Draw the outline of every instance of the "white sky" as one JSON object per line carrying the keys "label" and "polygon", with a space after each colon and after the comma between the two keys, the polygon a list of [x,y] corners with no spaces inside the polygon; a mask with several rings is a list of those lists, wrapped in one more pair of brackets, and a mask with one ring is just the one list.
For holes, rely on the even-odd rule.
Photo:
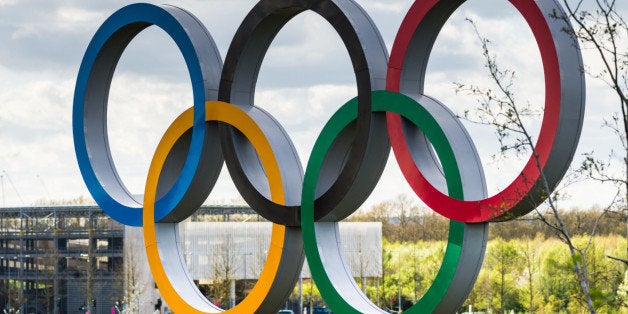
{"label": "white sky", "polygon": [[[71,115],[75,80],[82,56],[93,34],[109,15],[131,1],[22,1],[0,0],[0,172],[3,184],[0,193],[0,205],[11,206],[28,205],[41,200],[66,199],[89,195],[80,175],[73,148]],[[355,81],[347,54],[338,36],[323,19],[310,12],[298,16],[280,32],[263,63],[257,86],[256,104],[271,112],[288,131],[297,147],[304,165],[316,137],[325,122],[342,103],[356,95]],[[174,117],[192,104],[189,79],[182,57],[171,40],[161,31],[151,28],[139,34],[124,53],[114,78],[109,103],[109,123],[110,141],[119,172],[132,193],[141,194],[149,162],[158,140]],[[476,106],[473,98],[455,93],[453,82],[484,84],[488,82],[478,41],[465,17],[475,19],[481,32],[491,40],[502,66],[514,69],[519,79],[515,89],[521,101],[541,104],[544,96],[540,59],[530,31],[520,15],[504,0],[471,0],[457,11],[440,34],[430,62],[426,94],[434,96],[458,112]],[[601,82],[587,77],[587,107],[585,124],[574,165],[578,165],[583,152],[595,151],[598,157],[605,158],[613,148],[620,149],[620,144],[602,124],[618,107],[614,97]],[[190,0],[168,2],[186,9],[201,19],[214,38],[223,56],[238,25],[256,1],[248,0]],[[510,159],[496,161],[490,157],[498,152],[498,144],[492,129],[469,125],[469,130],[477,145],[483,160],[491,195],[506,186],[519,171],[523,161]],[[357,0],[372,17],[390,49],[400,23],[411,2],[407,0]],[[566,190],[571,197],[562,203],[564,207],[604,205],[610,200],[609,188],[585,181]],[[387,170],[365,207],[401,193],[412,194],[392,158]],[[225,170],[209,200],[213,203],[229,201],[238,197],[227,174]],[[599,62],[591,51],[584,51],[585,63],[594,69]],[[622,2],[623,13],[628,11],[628,3]],[[538,131],[538,123],[530,122],[530,127]]]}

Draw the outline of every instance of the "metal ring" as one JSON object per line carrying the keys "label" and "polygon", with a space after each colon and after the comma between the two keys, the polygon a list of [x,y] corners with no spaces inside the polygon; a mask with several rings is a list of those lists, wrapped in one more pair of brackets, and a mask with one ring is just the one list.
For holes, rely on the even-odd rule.
{"label": "metal ring", "polygon": [[[179,240],[178,223],[155,223],[154,206],[158,183],[168,155],[178,139],[190,129],[196,119],[193,109],[189,109],[177,118],[167,130],[159,144],[152,161],[147,179],[144,197],[143,226],[144,238],[149,264],[156,284],[159,288],[162,296],[174,312],[181,313],[216,313],[222,311],[203,296],[194,283],[187,270]],[[270,313],[279,309],[291,292],[300,274],[304,256],[300,228],[294,228],[273,224],[271,241],[266,262],[258,281],[246,298],[236,306],[224,313]],[[208,101],[205,106],[205,121],[217,121],[229,124],[241,132],[249,140],[259,156],[267,175],[273,201],[282,204],[285,196],[279,167],[273,150],[263,132],[245,112],[231,104],[215,101]]]}
{"label": "metal ring", "polygon": [[[560,5],[554,0],[541,1],[511,1],[530,26],[539,47],[545,73],[545,109],[541,128],[535,151],[538,155],[538,161],[545,178],[540,175],[537,160],[533,153],[518,177],[502,191],[491,197],[463,201],[446,195],[432,184],[427,173],[437,171],[436,163],[417,165],[415,161],[426,157],[413,156],[413,152],[421,150],[425,152],[424,141],[413,139],[403,135],[403,130],[411,130],[414,126],[404,125],[398,115],[388,114],[389,131],[397,133],[400,137],[391,137],[392,146],[406,178],[419,197],[431,208],[445,217],[464,222],[478,222],[507,220],[524,215],[544,201],[547,196],[544,178],[550,191],[554,189],[566,172],[575,152],[584,120],[585,96],[583,65],[581,55],[570,24],[560,17],[564,14]],[[429,0],[415,2],[403,21],[392,49],[388,72],[387,89],[400,92],[416,99],[422,96],[425,73],[432,46],[442,26],[463,0],[447,1]]]}
{"label": "metal ring", "polygon": [[276,130],[271,134],[266,134],[278,156],[287,197],[285,206],[270,201],[263,171],[255,162],[257,157],[236,132],[226,126],[221,126],[222,143],[225,159],[233,181],[244,199],[264,217],[273,222],[289,226],[299,226],[299,209],[303,171],[296,151],[288,136],[281,126],[264,111],[253,105],[255,85],[263,58],[274,37],[291,18],[306,10],[312,10],[329,22],[340,36],[348,50],[356,77],[360,111],[354,130],[342,135],[339,145],[329,157],[322,172],[324,188],[318,189],[321,195],[317,195],[317,220],[331,220],[350,214],[342,210],[361,204],[368,196],[376,184],[385,166],[389,151],[389,143],[386,135],[385,117],[381,114],[371,114],[370,91],[384,88],[385,76],[388,56],[386,48],[376,27],[366,12],[353,1],[327,0],[297,0],[279,1],[261,0],[248,14],[235,34],[226,57],[220,85],[219,100],[232,103],[241,107],[260,125],[266,130]]}
{"label": "metal ring", "polygon": [[[318,173],[328,152],[331,148],[337,136],[353,121],[357,118],[357,99],[353,99],[344,105],[327,123],[316,142],[309,160],[304,179],[301,224],[306,255],[312,275],[325,301],[335,312],[346,313],[386,313],[375,305],[361,292],[344,260],[337,222],[316,222],[314,218],[316,207],[314,203],[319,177]],[[456,118],[453,114],[448,117],[436,117],[431,115],[429,110],[408,97],[401,94],[385,91],[375,91],[372,95],[373,111],[395,112],[420,128],[433,145],[443,165],[445,186],[441,187],[454,197],[463,198],[486,196],[484,177],[471,175],[461,169],[467,167],[482,172],[479,156],[475,155],[477,162],[465,163],[461,155],[475,150],[469,137],[452,145],[449,134],[444,130]],[[432,285],[422,298],[408,311],[403,311],[410,313],[455,312],[463,303],[471,289],[480,270],[486,246],[488,233],[488,223],[476,224],[468,224],[451,221],[447,248],[442,265]],[[430,106],[443,106],[433,101]]]}
{"label": "metal ring", "polygon": [[102,209],[115,220],[126,225],[141,226],[142,218],[142,206],[125,187],[116,170],[109,147],[107,129],[107,107],[109,90],[117,62],[128,44],[139,32],[152,25],[158,26],[172,38],[182,53],[190,74],[193,92],[195,121],[188,145],[177,145],[170,162],[182,165],[181,167],[168,167],[162,181],[155,214],[157,221],[178,222],[188,216],[170,216],[171,212],[196,208],[205,200],[211,187],[208,183],[217,180],[223,160],[217,138],[217,130],[205,129],[205,100],[216,99],[222,61],[213,40],[203,25],[187,11],[171,6],[158,6],[147,4],[133,4],[120,9],[106,20],[93,37],[86,51],[78,74],[74,97],[73,116],[73,126],[75,150],[82,176],[91,194]]}
{"label": "metal ring", "polygon": [[[220,311],[201,295],[186,269],[178,240],[177,223],[189,216],[208,195],[221,169],[223,152],[236,187],[254,210],[275,223],[268,260],[256,287],[233,311],[271,313],[279,308],[297,280],[306,250],[313,276],[326,302],[337,312],[382,312],[359,291],[340,253],[337,222],[353,212],[373,190],[384,168],[389,151],[388,130],[399,165],[414,190],[431,208],[449,218],[463,222],[451,222],[446,255],[435,282],[410,312],[455,312],[470,291],[481,266],[487,239],[487,221],[508,219],[523,214],[542,200],[540,177],[531,158],[519,178],[500,194],[488,199],[480,159],[466,130],[445,105],[423,94],[423,78],[431,48],[442,25],[462,1],[417,0],[402,23],[388,67],[385,45],[369,16],[352,0],[262,0],[249,13],[232,41],[223,71],[219,55],[210,35],[196,18],[181,9],[143,4],[130,5],[114,13],[97,32],[86,51],[77,80],[73,116],[75,147],[84,181],[100,206],[113,218],[124,224],[142,226],[152,272],[166,302],[176,311],[188,313]],[[289,136],[271,115],[252,104],[257,75],[264,56],[275,35],[292,17],[307,9],[318,13],[335,27],[349,52],[358,84],[358,96],[345,105],[330,119],[317,141],[304,174]],[[116,172],[107,143],[106,120],[107,96],[116,62],[133,36],[154,23],[172,37],[184,56],[192,81],[195,105],[174,122],[162,139],[151,163],[144,194],[144,208],[129,194]],[[547,95],[541,135],[536,147],[550,190],[559,182],[572,157],[581,130],[584,99],[581,55],[568,31],[569,22],[551,18],[562,11],[555,0],[538,1],[512,1],[531,27],[541,51],[545,73]],[[236,103],[210,101],[217,97]],[[385,70],[387,91],[376,91],[383,88]]]}

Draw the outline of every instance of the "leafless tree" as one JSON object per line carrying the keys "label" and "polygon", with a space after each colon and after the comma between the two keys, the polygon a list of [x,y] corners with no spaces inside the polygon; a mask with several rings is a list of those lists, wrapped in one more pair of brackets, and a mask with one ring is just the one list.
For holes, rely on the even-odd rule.
{"label": "leafless tree", "polygon": [[[626,224],[626,233],[628,241],[628,214],[626,205],[628,200],[628,50],[628,24],[622,15],[617,0],[562,0],[565,11],[564,15],[555,17],[570,20],[575,27],[575,35],[584,48],[593,52],[599,59],[602,68],[585,67],[586,74],[605,83],[616,96],[618,107],[609,120],[605,119],[603,125],[611,130],[621,144],[623,150],[615,157],[616,152],[612,152],[608,158],[602,159],[595,156],[593,152],[589,152],[580,169],[590,178],[600,182],[615,185],[618,197],[614,199],[611,208],[615,211],[623,214]],[[613,173],[610,169],[616,168],[617,156],[621,159],[624,171],[619,173]],[[624,260],[628,263],[628,251]]]}
{"label": "leafless tree", "polygon": [[367,251],[363,247],[363,243],[365,243],[364,236],[361,234],[357,234],[355,242],[358,247],[352,248],[355,250],[350,252],[349,251],[345,252],[350,267],[353,273],[357,273],[359,280],[359,285],[361,288],[362,292],[366,294],[367,280],[366,274],[370,266],[370,257]]}
{"label": "leafless tree", "polygon": [[123,278],[121,280],[123,296],[123,308],[122,313],[131,314],[140,313],[141,307],[141,298],[146,288],[144,278],[142,278],[142,272],[140,266],[142,262],[138,257],[136,243],[131,243],[131,240],[129,244],[125,244],[123,253],[124,269],[122,273]]}
{"label": "leafless tree", "polygon": [[211,296],[214,300],[219,300],[223,308],[225,304],[227,304],[230,297],[231,282],[234,278],[236,269],[235,266],[236,255],[233,249],[233,238],[229,233],[215,250],[212,259],[212,264],[213,276],[215,280],[210,290]]}
{"label": "leafless tree", "polygon": [[526,241],[522,251],[522,259],[525,265],[525,278],[527,282],[527,287],[528,301],[529,303],[528,308],[528,312],[532,313],[536,312],[535,298],[537,294],[534,283],[534,278],[538,271],[538,261],[539,257],[538,246],[540,242],[538,237],[530,241]]}
{"label": "leafless tree", "polygon": [[590,283],[586,257],[586,252],[592,240],[597,225],[593,227],[588,244],[580,248],[573,242],[571,233],[564,222],[556,204],[558,195],[550,188],[540,163],[539,156],[535,148],[535,142],[525,123],[526,118],[538,116],[538,112],[529,102],[522,106],[512,91],[516,81],[516,75],[514,71],[500,68],[496,57],[491,51],[491,43],[488,39],[481,35],[476,25],[472,20],[468,19],[481,43],[485,66],[488,70],[490,79],[495,87],[486,87],[457,83],[457,91],[467,93],[478,98],[479,106],[474,112],[466,111],[462,117],[472,122],[491,126],[495,128],[500,145],[502,154],[513,151],[519,154],[529,152],[534,159],[540,174],[541,186],[547,196],[545,206],[547,214],[537,207],[535,217],[540,220],[555,231],[559,239],[567,245],[572,258],[584,301],[592,314],[596,312],[590,292]]}

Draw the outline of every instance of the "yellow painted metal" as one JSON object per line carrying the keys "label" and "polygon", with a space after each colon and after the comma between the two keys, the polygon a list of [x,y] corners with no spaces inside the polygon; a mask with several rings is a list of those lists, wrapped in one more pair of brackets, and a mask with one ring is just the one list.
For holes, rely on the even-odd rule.
{"label": "yellow painted metal", "polygon": [[[159,288],[162,296],[173,311],[177,313],[207,313],[191,306],[175,290],[163,266],[160,255],[156,236],[154,210],[157,186],[162,168],[168,154],[178,139],[193,126],[193,107],[180,115],[170,126],[159,143],[150,165],[145,188],[143,216],[144,238],[150,268],[156,284]],[[219,121],[231,125],[243,133],[253,146],[259,156],[269,182],[272,200],[280,204],[285,204],[284,192],[279,167],[273,151],[266,137],[261,129],[243,110],[229,103],[217,101],[207,101],[205,121]],[[223,313],[254,313],[266,297],[277,275],[282,255],[285,235],[285,226],[273,224],[270,246],[265,265],[256,284],[245,299],[236,306]]]}

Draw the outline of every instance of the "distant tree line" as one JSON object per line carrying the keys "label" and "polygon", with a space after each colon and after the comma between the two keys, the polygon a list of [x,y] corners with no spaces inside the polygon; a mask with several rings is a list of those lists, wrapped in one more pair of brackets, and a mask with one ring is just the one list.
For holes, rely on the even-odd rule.
{"label": "distant tree line", "polygon": [[[490,224],[488,247],[482,269],[477,281],[462,310],[466,310],[470,305],[474,310],[497,312],[571,313],[588,311],[587,301],[581,295],[578,278],[573,271],[574,259],[556,234],[557,230],[547,225],[557,218],[552,212],[545,213],[539,211],[515,220]],[[401,294],[402,300],[417,300],[429,286],[441,263],[449,227],[449,220],[435,212],[419,205],[416,198],[405,195],[400,195],[395,198],[360,211],[350,217],[350,221],[378,221],[382,223],[383,243],[382,277],[369,281],[366,289],[368,297],[383,308],[392,308]],[[604,312],[620,312],[628,310],[628,279],[625,264],[608,256],[620,256],[626,249],[625,216],[620,212],[603,211],[598,208],[560,210],[560,217],[572,236],[571,240],[579,247],[589,245],[586,256],[575,256],[579,259],[587,259],[591,298],[594,308]]]}
{"label": "distant tree line", "polygon": [[[443,241],[447,236],[450,221],[428,208],[422,207],[408,196],[400,195],[396,199],[380,203],[365,211],[358,212],[350,217],[348,221],[377,221],[382,222],[383,237],[390,242]],[[591,208],[587,209],[580,209],[560,210],[560,214],[572,236],[588,235],[592,230],[596,230],[595,234],[600,236],[617,235],[624,235],[626,231],[624,222],[626,217],[618,213],[610,212],[600,217],[600,208]],[[555,238],[557,232],[532,214],[515,220],[490,224],[489,239],[501,238],[507,241],[514,239],[533,239],[537,237],[544,239]],[[549,213],[545,218],[550,221],[555,218]],[[592,227],[597,223],[597,228]]]}

